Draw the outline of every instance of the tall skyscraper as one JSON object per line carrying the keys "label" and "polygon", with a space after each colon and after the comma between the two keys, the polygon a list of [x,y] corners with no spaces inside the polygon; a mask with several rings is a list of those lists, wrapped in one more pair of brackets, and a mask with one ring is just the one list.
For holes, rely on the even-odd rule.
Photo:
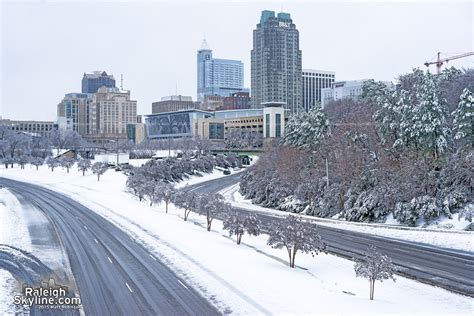
{"label": "tall skyscraper", "polygon": [[212,57],[212,52],[205,39],[197,53],[197,97],[198,101],[202,101],[206,95],[230,96],[233,93],[245,90],[243,87],[243,64],[240,60],[218,59]]}
{"label": "tall skyscraper", "polygon": [[253,48],[251,52],[251,94],[252,106],[256,108],[262,107],[262,103],[271,102],[284,102],[287,109],[296,112],[302,108],[302,54],[299,48],[299,33],[291,18],[290,14],[281,12],[276,15],[274,11],[262,11],[260,22],[253,32]]}
{"label": "tall skyscraper", "polygon": [[82,93],[96,93],[100,87],[104,86],[110,88],[116,88],[116,83],[113,75],[109,75],[104,71],[95,71],[90,74],[84,73],[82,81]]}
{"label": "tall skyscraper", "polygon": [[321,89],[332,87],[332,83],[334,82],[335,78],[335,73],[336,72],[305,69],[303,69],[302,74],[303,86],[302,90],[303,96],[303,108],[308,111],[317,103],[321,104],[322,98]]}

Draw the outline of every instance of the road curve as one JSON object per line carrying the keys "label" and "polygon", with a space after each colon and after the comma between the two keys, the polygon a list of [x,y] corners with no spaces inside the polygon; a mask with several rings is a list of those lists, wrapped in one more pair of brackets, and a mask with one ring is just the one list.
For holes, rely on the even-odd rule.
{"label": "road curve", "polygon": [[[474,254],[468,252],[454,250],[392,238],[335,228],[314,223],[319,229],[321,236],[327,244],[330,253],[349,258],[361,258],[369,244],[377,247],[379,251],[391,257],[401,275],[426,283],[444,288],[451,291],[474,297]],[[237,173],[229,176],[212,180],[189,186],[185,189],[199,193],[209,192],[215,193],[239,182],[241,174]],[[260,220],[267,225],[272,221],[282,219],[278,216],[250,209],[232,207],[237,212],[251,212],[257,215]]]}
{"label": "road curve", "polygon": [[86,315],[217,315],[221,313],[208,302],[208,301],[182,280],[164,264],[120,229],[99,215],[75,201],[61,194],[39,186],[0,177],[0,185],[7,187],[14,193],[33,203],[45,213],[57,230],[68,255],[72,270],[78,286],[84,310]]}

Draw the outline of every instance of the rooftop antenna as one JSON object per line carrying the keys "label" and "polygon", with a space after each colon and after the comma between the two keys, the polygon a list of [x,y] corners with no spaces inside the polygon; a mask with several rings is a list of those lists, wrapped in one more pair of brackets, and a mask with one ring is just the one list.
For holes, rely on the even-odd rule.
{"label": "rooftop antenna", "polygon": [[120,86],[122,92],[123,90],[123,74],[121,74],[121,85]]}

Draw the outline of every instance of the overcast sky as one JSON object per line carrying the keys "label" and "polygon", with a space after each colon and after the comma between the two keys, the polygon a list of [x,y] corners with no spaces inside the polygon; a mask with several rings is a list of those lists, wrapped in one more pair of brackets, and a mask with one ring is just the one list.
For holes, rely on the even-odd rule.
{"label": "overcast sky", "polygon": [[[216,58],[242,59],[245,69],[245,86],[250,87],[250,51],[252,47],[252,32],[259,20],[261,11],[266,9],[289,12],[300,33],[300,44],[304,68],[336,71],[336,80],[372,78],[380,80],[393,80],[397,76],[423,64],[427,60],[433,60],[438,51],[450,54],[473,51],[473,6],[471,1],[427,2],[324,2],[320,1],[228,2],[116,2],[53,2],[49,1],[5,2],[1,1],[1,100],[0,117],[14,119],[39,119],[55,120],[56,106],[67,92],[80,92],[83,73],[102,69],[114,75],[119,86],[120,74],[124,75],[124,88],[131,90],[132,98],[138,101],[138,114],[151,113],[151,102],[159,100],[163,96],[174,94],[177,86],[179,94],[196,97],[196,52],[205,36]],[[454,67],[474,67],[473,57],[450,62]]]}

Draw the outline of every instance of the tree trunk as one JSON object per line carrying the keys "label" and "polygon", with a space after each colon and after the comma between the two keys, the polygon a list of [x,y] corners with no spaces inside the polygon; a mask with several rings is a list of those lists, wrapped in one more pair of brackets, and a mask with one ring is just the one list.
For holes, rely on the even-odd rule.
{"label": "tree trunk", "polygon": [[374,288],[375,280],[371,280],[369,281],[370,283],[370,300],[373,300],[374,294]]}
{"label": "tree trunk", "polygon": [[67,166],[67,173],[69,173],[69,168]]}
{"label": "tree trunk", "polygon": [[239,234],[237,234],[237,244],[240,245],[242,236],[244,234],[241,233]]}
{"label": "tree trunk", "polygon": [[289,257],[289,265],[291,269],[292,266],[292,256],[291,249],[287,247],[287,249]]}
{"label": "tree trunk", "polygon": [[191,209],[185,209],[184,214],[184,221],[188,221],[187,220],[191,211]]}
{"label": "tree trunk", "polygon": [[291,264],[293,265],[290,267],[294,268],[295,266],[295,258],[297,250],[297,248],[295,247],[293,247],[292,262]]}
{"label": "tree trunk", "polygon": [[207,222],[207,231],[210,231],[211,229],[212,219],[209,219],[208,217]]}
{"label": "tree trunk", "polygon": [[165,201],[165,212],[168,213],[168,203],[170,202]]}
{"label": "tree trunk", "polygon": [[100,175],[97,175],[98,182],[100,179]]}
{"label": "tree trunk", "polygon": [[39,167],[39,166],[37,164],[36,169],[37,171]]}
{"label": "tree trunk", "polygon": [[83,168],[82,174],[83,172],[83,176],[85,176],[85,170]]}

